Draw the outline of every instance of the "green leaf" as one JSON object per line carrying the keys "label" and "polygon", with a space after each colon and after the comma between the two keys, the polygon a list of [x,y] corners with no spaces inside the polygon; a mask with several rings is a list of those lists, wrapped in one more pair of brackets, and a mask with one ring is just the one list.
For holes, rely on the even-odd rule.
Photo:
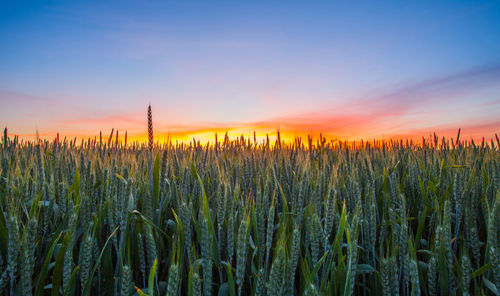
{"label": "green leaf", "polygon": [[154,296],[154,281],[156,273],[157,265],[157,259],[155,258],[154,262],[149,274],[148,281],[148,296]]}
{"label": "green leaf", "polygon": [[219,270],[221,266],[220,260],[217,240],[213,224],[210,215],[207,196],[205,191],[203,182],[201,178],[197,172],[195,167],[193,163],[191,163],[191,169],[194,176],[198,179],[201,191],[200,200],[201,204],[202,204],[201,208],[206,218],[208,223],[209,237],[212,241],[211,243],[212,259]]}
{"label": "green leaf", "polygon": [[37,285],[34,296],[39,296],[43,294],[46,279],[48,271],[49,264],[51,260],[55,247],[57,244],[63,233],[59,233],[59,234],[54,240],[52,243],[50,248],[45,256],[42,267],[40,270],[39,275],[37,282]]}
{"label": "green leaf", "polygon": [[369,264],[357,264],[356,267],[356,274],[362,274],[371,273],[377,271]]}
{"label": "green leaf", "polygon": [[133,210],[132,214],[137,215],[139,219],[151,226],[160,233],[164,235],[166,238],[170,240],[171,238],[169,235],[160,228],[157,226],[147,218],[140,212],[136,210]]}
{"label": "green leaf", "polygon": [[36,213],[38,209],[38,205],[40,202],[43,196],[42,192],[40,192],[36,197],[32,204],[31,208],[29,212],[29,217],[30,219],[37,215],[36,214]]}
{"label": "green leaf", "polygon": [[[77,266],[73,269],[69,282],[73,282],[74,279],[79,268],[79,266]],[[64,296],[68,296],[73,288],[75,288],[71,285],[70,284],[64,292]]]}
{"label": "green leaf", "polygon": [[500,295],[500,293],[497,288],[494,284],[484,277],[481,279],[483,280],[483,284],[496,295]]}
{"label": "green leaf", "polygon": [[329,252],[327,250],[324,254],[318,261],[315,265],[310,275],[313,277],[314,277],[319,270],[323,262],[326,258]]}
{"label": "green leaf", "polygon": [[231,296],[235,296],[235,286],[233,277],[230,264],[229,263],[225,263],[227,264],[228,284],[229,288],[229,293]]}
{"label": "green leaf", "polygon": [[425,207],[423,212],[419,219],[419,223],[417,229],[416,237],[415,240],[415,245],[416,243],[415,249],[418,249],[422,235],[425,224],[425,222],[427,214],[427,207]]}
{"label": "green leaf", "polygon": [[136,287],[135,288],[137,293],[141,296],[148,296],[148,294],[144,293],[140,288]]}
{"label": "green leaf", "polygon": [[346,207],[345,202],[344,202],[338,228],[336,236],[332,245],[334,253],[336,249],[338,253],[338,256],[341,256],[341,248],[340,243],[345,230],[346,221],[347,221]]}
{"label": "green leaf", "polygon": [[491,263],[487,263],[472,273],[471,276],[472,279],[488,271],[492,268],[492,264]]}
{"label": "green leaf", "polygon": [[92,282],[93,277],[95,272],[98,267],[103,256],[105,250],[110,240],[117,232],[119,228],[119,226],[115,228],[115,229],[110,235],[107,239],[98,257],[94,266],[89,275],[88,282],[82,294],[85,295],[90,295],[90,293]]}
{"label": "green leaf", "polygon": [[72,240],[72,236],[73,235],[66,231],[61,248],[58,250],[57,255],[52,277],[52,291],[51,295],[53,296],[57,296],[59,295],[63,273],[64,261],[64,259],[66,252],[67,247],[71,237]]}
{"label": "green leaf", "polygon": [[431,208],[432,206],[428,196],[428,193],[426,189],[420,176],[420,175],[418,176],[419,186],[420,190],[422,194],[422,196],[427,207]]}
{"label": "green leaf", "polygon": [[124,177],[117,173],[115,173],[115,176],[120,180],[126,185],[128,185],[128,183],[126,179]]}
{"label": "green leaf", "polygon": [[194,276],[193,265],[190,265],[190,267],[188,277],[188,295],[190,296],[194,296],[193,293],[193,278]]}

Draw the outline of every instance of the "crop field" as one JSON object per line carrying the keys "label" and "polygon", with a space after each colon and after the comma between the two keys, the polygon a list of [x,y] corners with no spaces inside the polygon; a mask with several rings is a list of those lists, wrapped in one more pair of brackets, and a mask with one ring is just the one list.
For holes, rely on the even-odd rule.
{"label": "crop field", "polygon": [[500,177],[498,141],[489,143],[434,138],[418,145],[402,141],[358,143],[356,147],[343,142],[309,141],[255,143],[252,139],[223,140],[209,146],[194,141],[190,144],[154,144],[151,129],[149,145],[96,140],[79,143],[63,140],[24,142],[4,134],[1,147],[0,189],[0,286],[3,295],[370,295],[498,295],[500,288]]}
{"label": "crop field", "polygon": [[436,1],[267,1],[187,0],[24,1],[0,0],[0,296],[500,296],[500,0]]}

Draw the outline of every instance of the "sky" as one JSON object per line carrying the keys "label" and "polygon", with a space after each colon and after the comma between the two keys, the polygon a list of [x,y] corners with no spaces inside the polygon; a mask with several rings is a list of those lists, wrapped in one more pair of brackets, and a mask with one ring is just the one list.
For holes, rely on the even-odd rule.
{"label": "sky", "polygon": [[95,137],[101,130],[105,136],[114,128],[140,141],[146,135],[146,108],[152,106],[156,139],[173,139],[188,141],[194,137],[203,141],[213,140],[213,133],[250,136],[254,130],[260,138],[279,130],[288,137],[323,134],[328,137],[345,140],[428,137],[432,132],[451,138],[462,128],[462,138],[490,138],[500,131],[500,1],[158,1],[1,1],[0,6],[0,126],[23,138],[32,139],[37,132],[40,137],[51,138],[58,134],[69,137]]}

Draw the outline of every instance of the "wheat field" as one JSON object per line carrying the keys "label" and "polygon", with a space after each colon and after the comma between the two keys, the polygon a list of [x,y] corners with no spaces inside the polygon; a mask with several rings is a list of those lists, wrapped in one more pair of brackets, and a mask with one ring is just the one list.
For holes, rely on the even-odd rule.
{"label": "wheat field", "polygon": [[9,138],[6,129],[1,146],[0,191],[0,286],[3,295],[367,295],[497,295],[500,288],[500,178],[498,142],[484,143],[436,138],[418,145],[402,141],[359,143],[356,147],[344,142],[307,141],[259,143],[243,138],[231,141],[227,138],[209,147],[194,141],[189,144],[154,144],[151,114],[149,109],[149,142],[146,146],[115,141],[89,140],[77,145],[75,141],[60,140],[27,142]]}

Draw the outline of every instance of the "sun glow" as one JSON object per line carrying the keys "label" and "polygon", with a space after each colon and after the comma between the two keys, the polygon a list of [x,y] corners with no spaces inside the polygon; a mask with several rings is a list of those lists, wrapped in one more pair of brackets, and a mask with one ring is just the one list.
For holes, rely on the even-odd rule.
{"label": "sun glow", "polygon": [[[443,130],[437,133],[429,132],[425,134],[420,132],[413,134],[406,134],[386,136],[344,137],[334,133],[323,133],[304,131],[265,129],[261,127],[239,127],[233,128],[196,129],[192,130],[186,129],[167,132],[159,131],[154,134],[154,145],[176,144],[190,145],[194,144],[206,146],[212,146],[217,142],[221,145],[226,142],[235,142],[261,146],[275,147],[278,142],[288,145],[292,144],[301,145],[305,148],[312,146],[347,144],[353,147],[363,147],[368,143],[373,147],[386,143],[390,145],[396,143],[416,145],[420,145],[424,142],[433,143],[437,140],[440,145],[445,140],[450,145],[456,141],[457,136],[457,130]],[[112,132],[101,132],[96,135],[63,135],[47,133],[43,134],[9,134],[10,137],[17,137],[20,141],[55,140],[73,142],[77,145],[90,142],[100,143],[111,146],[117,145],[121,147],[125,145],[143,145],[148,143],[148,134],[144,132],[130,133],[123,131],[117,131],[113,129]],[[460,141],[473,141],[480,144],[483,140],[488,145],[499,145],[496,135],[490,137],[474,136],[461,133]]]}

